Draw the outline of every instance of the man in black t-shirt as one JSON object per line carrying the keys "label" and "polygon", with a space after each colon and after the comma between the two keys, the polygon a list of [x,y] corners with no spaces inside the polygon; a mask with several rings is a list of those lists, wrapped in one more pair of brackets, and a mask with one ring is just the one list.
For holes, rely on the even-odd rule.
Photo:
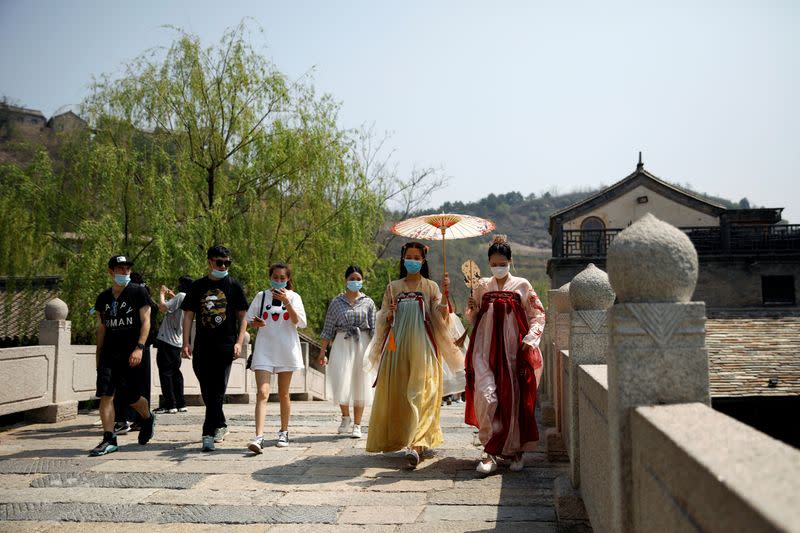
{"label": "man in black t-shirt", "polygon": [[[147,292],[150,309],[150,331],[143,350],[141,363],[143,374],[147,376],[147,383],[143,385],[143,395],[151,405],[151,382],[150,378],[151,360],[150,350],[154,342],[157,331],[157,320],[158,308],[152,299],[149,288],[146,284],[141,273],[133,271],[130,274],[132,284],[140,285]],[[131,407],[126,404],[124,398],[118,395],[114,397],[115,420],[114,432],[118,436],[129,431],[140,429],[142,420]]]}
{"label": "man in black t-shirt", "polygon": [[[184,312],[183,325],[183,344],[181,354],[183,358],[192,358],[192,365],[198,380],[206,410],[202,433],[202,451],[214,451],[214,442],[222,442],[228,431],[223,410],[223,404],[232,362],[241,355],[247,324],[244,317],[249,306],[241,285],[227,274],[231,264],[230,251],[226,248],[218,245],[210,248],[207,253],[209,274],[193,282],[187,293],[181,306]],[[193,349],[189,336],[193,320],[197,320]]]}
{"label": "man in black t-shirt", "polygon": [[96,364],[97,370],[97,395],[100,399],[100,414],[103,427],[103,441],[90,452],[90,456],[98,456],[117,451],[117,439],[114,433],[114,396],[121,396],[143,419],[138,438],[139,444],[146,444],[153,436],[155,425],[155,417],[150,411],[146,397],[149,384],[149,365],[142,364],[143,351],[150,329],[150,313],[149,298],[144,287],[130,283],[130,270],[133,263],[124,256],[112,256],[108,263],[108,271],[113,280],[112,286],[98,295],[94,306],[99,319],[97,334]]}

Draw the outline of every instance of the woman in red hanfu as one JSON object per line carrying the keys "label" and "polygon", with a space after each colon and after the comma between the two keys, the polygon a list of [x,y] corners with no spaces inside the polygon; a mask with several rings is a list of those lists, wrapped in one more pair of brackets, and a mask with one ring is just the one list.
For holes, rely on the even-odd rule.
{"label": "woman in red hanfu", "polygon": [[470,343],[466,358],[466,373],[467,381],[465,422],[478,428],[480,442],[484,445],[485,456],[477,466],[478,473],[488,474],[496,471],[498,458],[511,459],[510,471],[520,471],[524,468],[523,452],[535,449],[539,436],[535,415],[537,388],[542,372],[542,358],[539,345],[545,322],[544,308],[528,280],[510,275],[511,248],[505,236],[495,236],[488,250],[489,262],[493,276],[481,279],[468,301],[466,313],[473,325]]}

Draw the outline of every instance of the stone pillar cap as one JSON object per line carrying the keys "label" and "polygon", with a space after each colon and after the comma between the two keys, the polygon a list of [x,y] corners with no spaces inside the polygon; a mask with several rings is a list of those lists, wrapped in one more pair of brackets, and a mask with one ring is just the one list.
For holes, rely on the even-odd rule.
{"label": "stone pillar cap", "polygon": [[615,298],[615,294],[612,288],[607,273],[590,263],[585,269],[576,275],[570,283],[569,288],[569,295],[572,308],[576,310],[603,310],[609,308],[614,302]]}
{"label": "stone pillar cap", "polygon": [[44,312],[45,320],[66,320],[68,313],[68,307],[66,303],[57,297],[46,302]]}
{"label": "stone pillar cap", "polygon": [[608,248],[607,265],[610,283],[620,303],[663,302],[688,302],[691,298],[696,285],[698,274],[698,256],[692,242],[684,232],[648,213],[616,236]]}

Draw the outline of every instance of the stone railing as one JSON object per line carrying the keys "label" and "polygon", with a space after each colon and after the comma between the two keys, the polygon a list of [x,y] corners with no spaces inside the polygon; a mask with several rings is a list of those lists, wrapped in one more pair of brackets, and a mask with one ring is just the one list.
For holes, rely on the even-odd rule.
{"label": "stone railing", "polygon": [[[71,345],[71,322],[67,320],[68,308],[64,302],[56,298],[46,303],[45,318],[39,326],[39,346],[0,349],[0,415],[25,412],[31,419],[52,422],[76,416],[78,402],[95,398],[96,382],[95,345]],[[228,402],[249,403],[256,399],[256,385],[253,372],[247,371],[245,364],[250,345],[246,342],[242,357],[234,361],[230,374],[227,391]],[[309,365],[309,347],[307,342],[301,342],[306,367],[294,373],[290,386],[290,393],[304,395],[309,399],[326,399],[326,375]],[[187,401],[193,404],[202,404],[199,385],[190,362],[185,361],[181,368],[184,379],[184,389]],[[150,348],[151,374],[151,399],[156,406],[161,391],[156,360],[156,349]],[[271,390],[277,391],[277,379],[274,375]]]}
{"label": "stone railing", "polygon": [[570,463],[570,475],[555,479],[556,512],[561,522],[589,521],[596,532],[667,531],[800,531],[800,452],[710,408],[708,358],[705,346],[705,304],[690,301],[697,280],[698,256],[686,234],[648,214],[617,236],[608,251],[608,276],[591,264],[566,286],[569,307],[562,300],[560,310],[568,313],[569,319],[551,315],[550,343],[545,346],[546,361],[551,367],[542,383],[542,396],[554,405],[542,404],[542,413],[552,407],[552,428],[547,430],[546,446],[550,460],[564,460],[564,450]]}

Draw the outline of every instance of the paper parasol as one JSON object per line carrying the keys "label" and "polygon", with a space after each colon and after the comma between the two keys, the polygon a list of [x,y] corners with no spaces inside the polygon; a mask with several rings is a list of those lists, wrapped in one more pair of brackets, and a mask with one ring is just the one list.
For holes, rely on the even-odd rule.
{"label": "paper parasol", "polygon": [[394,224],[391,229],[392,233],[413,239],[432,240],[442,240],[442,245],[444,264],[444,271],[446,272],[445,240],[474,237],[486,234],[495,229],[495,223],[489,220],[469,215],[453,214],[432,214],[415,217]]}

